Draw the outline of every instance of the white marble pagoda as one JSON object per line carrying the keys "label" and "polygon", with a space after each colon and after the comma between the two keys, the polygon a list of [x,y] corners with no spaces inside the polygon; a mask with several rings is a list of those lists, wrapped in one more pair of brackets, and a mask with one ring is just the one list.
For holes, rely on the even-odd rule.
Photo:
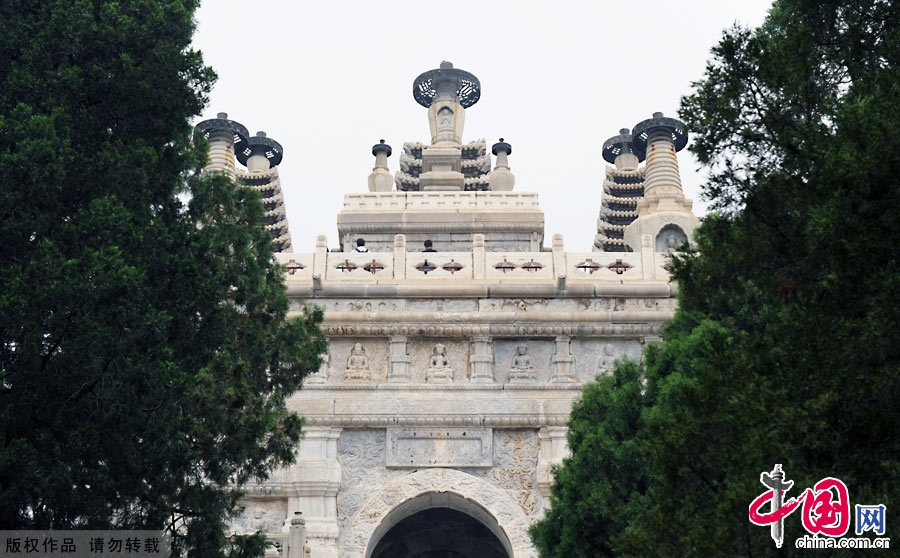
{"label": "white marble pagoda", "polygon": [[[665,267],[670,249],[689,239],[697,222],[681,189],[676,153],[688,141],[681,122],[658,114],[606,143],[607,184],[631,184],[618,176],[634,177],[641,189],[608,190],[607,197],[630,198],[628,210],[617,209],[620,200],[607,200],[599,221],[612,224],[610,211],[629,214],[618,229],[600,228],[595,252],[568,252],[560,234],[544,245],[544,221],[536,193],[515,191],[509,160],[513,148],[503,139],[492,146],[493,165],[484,140],[463,143],[465,110],[476,104],[481,92],[478,79],[446,62],[414,79],[414,99],[428,109],[431,142],[404,144],[399,171],[392,175],[387,164],[393,149],[382,141],[372,147],[375,163],[366,191],[347,193],[338,220],[338,246],[330,251],[327,238],[319,235],[313,252],[280,252],[293,312],[310,303],[323,307],[330,346],[320,370],[309,377],[289,405],[307,421],[296,464],[248,491],[246,515],[235,522],[236,531],[266,530],[285,558],[302,556],[297,539],[305,537],[307,554],[313,558],[467,557],[522,558],[535,556],[526,528],[541,517],[548,503],[552,467],[566,456],[566,425],[571,407],[586,382],[608,372],[618,357],[640,358],[645,344],[658,340],[663,323],[673,316],[676,294]],[[232,169],[228,141],[245,140],[224,124],[225,131],[210,137],[215,168]],[[368,253],[353,252],[358,237],[365,237]],[[302,512],[306,530],[299,536],[295,512]],[[425,239],[432,239],[436,252],[421,252]]]}

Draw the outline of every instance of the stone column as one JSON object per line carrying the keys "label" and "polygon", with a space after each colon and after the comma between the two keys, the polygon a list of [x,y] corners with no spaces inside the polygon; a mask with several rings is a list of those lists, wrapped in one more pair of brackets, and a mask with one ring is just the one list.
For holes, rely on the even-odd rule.
{"label": "stone column", "polygon": [[[337,509],[337,495],[341,487],[342,479],[341,466],[337,459],[337,441],[341,433],[341,428],[322,426],[305,426],[303,439],[299,443],[296,462],[284,474],[284,490],[288,497],[288,510],[290,516],[295,511],[304,511],[307,545],[311,548],[314,556],[324,558],[338,558],[337,547],[338,528]],[[286,519],[283,531],[290,537],[291,526],[290,517]]]}
{"label": "stone column", "polygon": [[471,374],[470,382],[480,384],[490,384],[494,383],[494,360],[492,340],[489,336],[476,336],[472,338],[472,350],[469,358]]}
{"label": "stone column", "polygon": [[288,558],[303,558],[304,551],[304,547],[306,540],[306,531],[305,522],[300,511],[296,511],[290,521],[289,535],[287,553]]}

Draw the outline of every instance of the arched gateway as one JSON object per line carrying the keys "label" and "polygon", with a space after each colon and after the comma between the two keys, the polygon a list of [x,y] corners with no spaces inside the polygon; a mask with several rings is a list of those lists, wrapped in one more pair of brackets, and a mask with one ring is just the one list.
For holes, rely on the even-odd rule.
{"label": "arched gateway", "polygon": [[[400,548],[419,534],[432,534],[432,549],[424,546],[418,548],[420,557],[429,557],[428,552],[443,550],[446,556],[475,556],[464,551],[479,548],[485,553],[476,556],[494,556],[506,558],[531,558],[534,554],[527,537],[527,528],[530,523],[517,502],[505,492],[492,484],[466,473],[450,469],[427,469],[418,471],[387,483],[366,500],[348,524],[342,542],[343,550],[341,555],[350,558],[394,558],[390,548]],[[455,543],[449,544],[440,525],[431,530],[425,523],[429,518],[449,521],[451,525],[472,527],[469,537],[459,534]]]}

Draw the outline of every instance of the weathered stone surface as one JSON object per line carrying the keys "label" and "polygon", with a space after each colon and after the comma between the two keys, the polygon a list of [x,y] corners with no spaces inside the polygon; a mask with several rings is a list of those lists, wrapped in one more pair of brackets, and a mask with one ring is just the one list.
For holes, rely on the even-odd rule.
{"label": "weathered stone surface", "polygon": [[457,468],[480,467],[492,467],[492,429],[478,428],[389,428],[387,432],[386,462],[388,467],[405,467],[409,468],[428,467],[450,467]]}

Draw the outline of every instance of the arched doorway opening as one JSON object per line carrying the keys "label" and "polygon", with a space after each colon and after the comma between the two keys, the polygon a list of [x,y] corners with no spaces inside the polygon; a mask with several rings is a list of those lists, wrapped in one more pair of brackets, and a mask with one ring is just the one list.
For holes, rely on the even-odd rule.
{"label": "arched doorway opening", "polygon": [[371,538],[370,551],[365,554],[370,558],[512,558],[510,542],[492,515],[478,504],[452,493],[428,493],[406,502],[390,512]]}

